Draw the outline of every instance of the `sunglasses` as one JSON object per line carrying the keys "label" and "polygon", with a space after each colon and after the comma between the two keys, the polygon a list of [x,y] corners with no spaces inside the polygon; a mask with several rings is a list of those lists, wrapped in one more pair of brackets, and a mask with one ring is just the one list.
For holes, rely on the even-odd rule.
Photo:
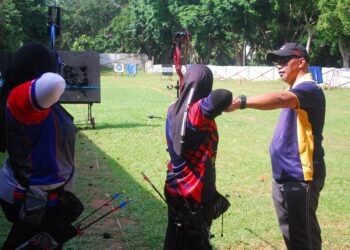
{"label": "sunglasses", "polygon": [[293,59],[294,58],[299,58],[301,57],[294,56],[290,56],[288,57],[281,57],[277,58],[275,62],[273,63],[276,65],[287,65],[289,61]]}

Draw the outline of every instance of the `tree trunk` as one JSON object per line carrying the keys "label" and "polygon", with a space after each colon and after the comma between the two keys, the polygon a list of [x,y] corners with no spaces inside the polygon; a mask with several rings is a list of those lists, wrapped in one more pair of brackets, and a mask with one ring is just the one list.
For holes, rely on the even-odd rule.
{"label": "tree trunk", "polygon": [[308,38],[306,48],[307,51],[310,56],[310,54],[311,45],[313,38],[313,33],[312,31],[308,31],[308,35],[309,33]]}
{"label": "tree trunk", "polygon": [[339,49],[342,57],[343,63],[343,68],[349,68],[350,66],[350,46],[347,46],[347,43],[340,37],[338,40]]}
{"label": "tree trunk", "polygon": [[242,48],[240,47],[238,42],[234,41],[233,43],[235,51],[234,54],[235,52],[235,57],[236,61],[235,65],[238,66],[243,66],[243,59],[242,52]]}
{"label": "tree trunk", "polygon": [[244,41],[243,46],[243,51],[242,62],[242,66],[245,66],[246,64],[246,41]]}

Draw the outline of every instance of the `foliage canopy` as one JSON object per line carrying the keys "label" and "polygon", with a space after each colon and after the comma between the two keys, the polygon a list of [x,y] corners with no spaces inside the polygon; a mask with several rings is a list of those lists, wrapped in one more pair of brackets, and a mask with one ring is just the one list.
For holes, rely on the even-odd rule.
{"label": "foliage canopy", "polygon": [[[295,1],[273,0],[266,1],[250,0],[144,0],[61,0],[56,2],[62,9],[62,35],[57,38],[57,47],[61,49],[74,50],[92,50],[102,52],[144,53],[153,58],[156,63],[171,63],[170,52],[173,34],[186,28],[192,35],[192,42],[201,63],[220,65],[260,65],[267,64],[265,57],[267,52],[276,49],[284,43],[292,41],[298,42],[306,46],[310,54],[312,64],[324,66],[338,66],[349,67],[350,59],[350,0],[317,0],[307,1],[299,0]],[[1,34],[0,49],[12,52],[24,43],[33,40],[37,40],[47,43],[49,39],[47,32],[47,5],[56,1],[32,0],[2,0],[0,4],[0,30]]]}

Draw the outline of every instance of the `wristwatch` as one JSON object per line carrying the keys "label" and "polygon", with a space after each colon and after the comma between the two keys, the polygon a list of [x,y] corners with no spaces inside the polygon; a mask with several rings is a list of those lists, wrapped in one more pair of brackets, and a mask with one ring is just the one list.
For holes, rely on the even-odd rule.
{"label": "wristwatch", "polygon": [[245,109],[246,107],[246,101],[247,99],[245,95],[241,95],[239,96],[240,102],[240,109]]}

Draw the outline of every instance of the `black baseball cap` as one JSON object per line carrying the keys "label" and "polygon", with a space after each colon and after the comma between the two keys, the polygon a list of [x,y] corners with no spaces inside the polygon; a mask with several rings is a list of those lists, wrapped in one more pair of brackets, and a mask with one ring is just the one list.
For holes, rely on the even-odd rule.
{"label": "black baseball cap", "polygon": [[278,58],[283,57],[301,57],[305,58],[306,61],[309,62],[309,56],[304,46],[301,45],[297,43],[286,43],[278,50],[267,54],[267,60],[272,61],[277,61]]}

